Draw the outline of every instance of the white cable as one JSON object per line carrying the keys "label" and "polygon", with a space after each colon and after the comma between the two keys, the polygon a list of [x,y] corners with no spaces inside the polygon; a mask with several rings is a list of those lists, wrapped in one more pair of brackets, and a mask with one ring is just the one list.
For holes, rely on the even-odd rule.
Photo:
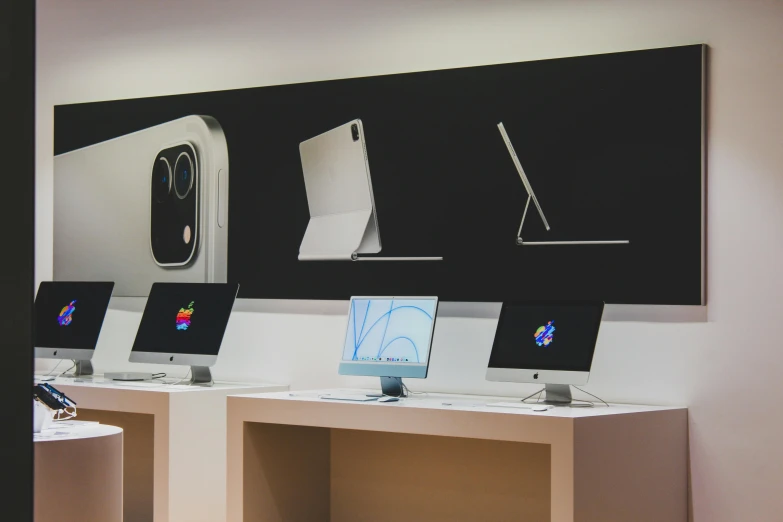
{"label": "white cable", "polygon": [[48,372],[50,373],[45,374],[44,377],[48,377],[52,375],[55,371],[62,363],[62,362],[67,359],[60,359],[56,365]]}
{"label": "white cable", "polygon": [[64,375],[69,371],[76,367],[77,365],[77,364],[76,360],[71,360],[73,364],[72,365],[72,366],[67,369],[59,374],[56,378],[62,377]]}
{"label": "white cable", "polygon": [[[145,386],[146,389],[153,388],[161,388],[176,385],[189,378],[191,371],[190,368],[184,377],[178,380],[171,382],[166,382],[161,380],[166,377],[166,373],[153,374],[152,381],[162,381],[156,386]],[[133,386],[131,383],[127,386]],[[159,377],[155,377],[155,375],[159,375]]]}

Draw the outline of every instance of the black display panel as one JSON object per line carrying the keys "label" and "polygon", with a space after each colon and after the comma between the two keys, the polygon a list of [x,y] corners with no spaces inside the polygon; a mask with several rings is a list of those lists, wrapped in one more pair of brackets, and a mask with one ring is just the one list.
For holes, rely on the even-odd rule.
{"label": "black display panel", "polygon": [[131,351],[140,352],[203,355],[214,355],[218,354],[238,289],[237,284],[161,283],[157,283],[152,286]]}
{"label": "black display panel", "polygon": [[35,300],[35,347],[95,350],[114,286],[113,282],[41,282]]}
{"label": "black display panel", "polygon": [[602,302],[564,303],[503,303],[488,366],[494,368],[589,372],[595,348],[604,306]]}
{"label": "black display panel", "polygon": [[[705,46],[693,46],[195,94],[58,106],[55,110],[55,155],[61,154],[191,115],[207,115],[220,124],[228,151],[228,241],[224,251],[209,252],[211,242],[196,238],[200,256],[226,256],[228,282],[241,283],[240,298],[348,299],[352,295],[438,295],[442,301],[502,301],[510,299],[599,299],[609,303],[703,305],[703,81]],[[298,259],[310,218],[300,143],[360,119],[383,256],[440,256],[443,261],[303,261]],[[525,242],[626,239],[626,244],[517,245],[517,235],[528,194],[497,126],[502,122],[550,227],[548,231],[532,202],[521,234]],[[177,274],[188,267],[172,267],[166,274]],[[145,183],[154,164],[150,157]]]}

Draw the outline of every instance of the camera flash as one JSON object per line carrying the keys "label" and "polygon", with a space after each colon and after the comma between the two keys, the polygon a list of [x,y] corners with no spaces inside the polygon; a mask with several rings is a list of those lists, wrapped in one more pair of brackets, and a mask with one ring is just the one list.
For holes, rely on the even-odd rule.
{"label": "camera flash", "polygon": [[191,239],[191,229],[189,225],[184,226],[183,235],[183,240],[185,244],[189,244]]}

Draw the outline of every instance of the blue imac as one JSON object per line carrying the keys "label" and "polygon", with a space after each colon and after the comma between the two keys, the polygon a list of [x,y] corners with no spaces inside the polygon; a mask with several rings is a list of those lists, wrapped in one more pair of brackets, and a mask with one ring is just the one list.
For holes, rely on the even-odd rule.
{"label": "blue imac", "polygon": [[402,378],[426,378],[427,374],[438,303],[438,297],[352,297],[339,374],[359,376],[380,376],[382,395],[376,396],[401,397],[406,396]]}

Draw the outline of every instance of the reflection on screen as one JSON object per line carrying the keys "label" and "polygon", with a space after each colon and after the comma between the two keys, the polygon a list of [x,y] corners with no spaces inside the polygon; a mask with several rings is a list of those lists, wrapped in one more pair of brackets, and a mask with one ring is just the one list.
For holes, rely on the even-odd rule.
{"label": "reflection on screen", "polygon": [[376,361],[381,362],[427,364],[436,307],[436,299],[353,299],[351,305],[343,355],[344,361]]}

